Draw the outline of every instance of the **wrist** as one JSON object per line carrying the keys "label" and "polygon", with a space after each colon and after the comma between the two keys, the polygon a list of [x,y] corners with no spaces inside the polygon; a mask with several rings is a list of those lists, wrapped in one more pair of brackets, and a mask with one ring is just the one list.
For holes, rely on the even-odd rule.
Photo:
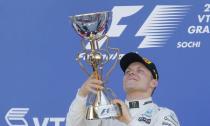
{"label": "wrist", "polygon": [[129,115],[125,121],[126,124],[129,124],[132,120],[131,116],[130,117]]}
{"label": "wrist", "polygon": [[80,97],[86,97],[87,96],[86,92],[85,94],[84,91],[81,90],[83,89],[79,89],[78,94]]}

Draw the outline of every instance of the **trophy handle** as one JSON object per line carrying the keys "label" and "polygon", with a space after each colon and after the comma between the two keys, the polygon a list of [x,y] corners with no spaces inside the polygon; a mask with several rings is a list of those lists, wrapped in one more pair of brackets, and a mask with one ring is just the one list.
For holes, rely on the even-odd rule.
{"label": "trophy handle", "polygon": [[90,74],[84,66],[81,61],[82,58],[84,58],[79,55],[86,54],[86,51],[85,50],[77,54],[76,59],[77,62],[79,63],[80,67],[85,74],[86,74],[89,78]]}
{"label": "trophy handle", "polygon": [[106,40],[106,48],[109,50],[113,50],[113,53],[114,51],[117,55],[115,60],[111,67],[108,71],[105,76],[104,83],[107,83],[112,72],[116,66],[119,61],[119,49],[117,48],[112,48],[108,46],[109,44],[108,38],[109,40],[109,38],[106,34],[107,39]]}

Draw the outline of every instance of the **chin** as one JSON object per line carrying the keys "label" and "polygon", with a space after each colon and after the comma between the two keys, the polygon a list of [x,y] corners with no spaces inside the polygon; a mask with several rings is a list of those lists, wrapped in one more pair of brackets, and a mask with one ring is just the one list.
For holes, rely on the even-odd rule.
{"label": "chin", "polygon": [[131,84],[129,85],[128,85],[124,88],[127,90],[138,90],[137,86],[135,84]]}
{"label": "chin", "polygon": [[132,91],[145,91],[146,89],[147,88],[143,85],[139,85],[139,82],[138,84],[132,83],[127,83],[125,86],[126,93],[128,90],[129,92]]}
{"label": "chin", "polygon": [[126,91],[126,93],[130,93],[138,91],[139,93],[139,90],[135,88],[127,88]]}
{"label": "chin", "polygon": [[135,87],[139,86],[140,83],[134,80],[132,80],[125,83],[126,88],[127,87]]}

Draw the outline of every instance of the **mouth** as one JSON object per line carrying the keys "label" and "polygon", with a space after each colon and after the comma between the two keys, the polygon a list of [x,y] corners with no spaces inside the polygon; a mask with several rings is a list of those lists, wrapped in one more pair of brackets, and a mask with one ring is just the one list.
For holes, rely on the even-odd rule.
{"label": "mouth", "polygon": [[137,79],[132,77],[127,79],[129,80],[133,80],[137,81]]}

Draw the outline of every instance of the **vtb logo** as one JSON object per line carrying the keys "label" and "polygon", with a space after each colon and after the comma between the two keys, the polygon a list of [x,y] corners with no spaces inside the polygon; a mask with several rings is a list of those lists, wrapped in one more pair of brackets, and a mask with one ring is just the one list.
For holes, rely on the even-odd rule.
{"label": "vtb logo", "polygon": [[[26,121],[25,117],[29,110],[29,108],[11,108],[7,113],[5,116],[5,119],[8,125],[9,126],[29,126],[27,120]],[[64,117],[46,117],[42,119],[36,118],[38,117],[34,117],[32,118],[33,122],[33,126],[46,126],[54,124],[54,126],[57,126],[64,125],[65,119]]]}
{"label": "vtb logo", "polygon": [[[159,47],[163,47],[166,42],[171,36],[176,29],[179,24],[183,19],[183,18],[187,13],[189,10],[191,6],[189,5],[156,5],[155,7],[143,24],[136,33],[134,37],[144,37],[144,39],[142,40],[137,48],[146,48]],[[119,37],[125,30],[127,26],[126,24],[119,24],[119,23],[122,19],[130,16],[142,10],[145,7],[142,5],[137,5],[135,6],[114,6],[112,10],[113,14],[113,19],[109,30],[106,34],[110,37]],[[102,39],[103,40],[100,40],[99,44],[100,48],[104,43],[106,39]],[[87,49],[90,49],[90,45],[89,42],[86,46]]]}
{"label": "vtb logo", "polygon": [[28,113],[29,109],[30,108],[11,108],[7,113],[5,117],[5,119],[8,125],[11,126],[28,126],[28,124],[24,117],[26,117],[24,116]]}

